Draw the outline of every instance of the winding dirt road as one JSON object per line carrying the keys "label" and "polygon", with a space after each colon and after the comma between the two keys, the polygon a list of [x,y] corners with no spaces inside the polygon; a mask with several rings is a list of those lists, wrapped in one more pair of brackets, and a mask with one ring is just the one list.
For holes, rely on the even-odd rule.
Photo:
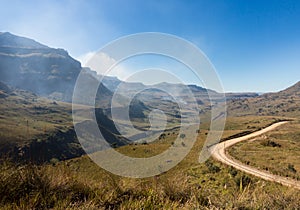
{"label": "winding dirt road", "polygon": [[256,137],[272,130],[288,122],[286,121],[282,122],[279,122],[272,125],[268,127],[253,133],[237,138],[236,138],[222,142],[218,144],[211,148],[212,156],[216,159],[228,165],[252,175],[259,177],[266,180],[276,182],[289,187],[293,187],[299,189],[300,189],[300,181],[298,181],[284,177],[272,174],[266,171],[262,171],[255,168],[242,163],[234,159],[230,156],[227,155],[225,149],[239,142],[247,140]]}

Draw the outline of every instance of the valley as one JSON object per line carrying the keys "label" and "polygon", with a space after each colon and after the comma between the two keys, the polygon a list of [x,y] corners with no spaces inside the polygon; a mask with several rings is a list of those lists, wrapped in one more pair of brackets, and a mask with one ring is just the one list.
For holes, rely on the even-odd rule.
{"label": "valley", "polygon": [[[64,50],[48,47],[33,40],[8,33],[0,33],[0,195],[0,208],[7,209],[203,209],[279,209],[283,208],[296,209],[300,206],[298,186],[300,175],[300,166],[297,160],[300,158],[299,130],[300,122],[300,81],[285,90],[274,93],[221,93],[195,85],[175,84],[165,82],[152,85],[126,82],[114,77],[98,75],[91,69],[84,67]],[[191,149],[184,158],[175,166],[153,177],[141,178],[130,178],[116,175],[98,166],[90,157],[112,150],[125,156],[139,159],[154,158],[170,149],[176,148]],[[222,137],[207,143],[214,122],[226,117],[225,129],[215,130]],[[97,128],[103,135],[109,147],[95,144],[98,140],[93,130],[85,129],[97,122]],[[73,91],[77,76],[83,72],[83,88],[77,94],[74,101]],[[89,84],[99,84],[99,79],[103,79],[99,86],[94,103],[90,103]],[[209,152],[209,159],[199,162],[200,151]],[[79,138],[90,137],[93,141],[81,142]],[[118,164],[107,156],[107,164]],[[84,131],[78,136],[76,125]],[[201,122],[196,127],[190,122],[197,122],[198,118]],[[126,164],[119,168],[123,171],[128,170]],[[178,159],[167,159],[170,164]],[[180,134],[180,127],[184,127],[184,131]],[[195,142],[190,140],[195,136]]]}

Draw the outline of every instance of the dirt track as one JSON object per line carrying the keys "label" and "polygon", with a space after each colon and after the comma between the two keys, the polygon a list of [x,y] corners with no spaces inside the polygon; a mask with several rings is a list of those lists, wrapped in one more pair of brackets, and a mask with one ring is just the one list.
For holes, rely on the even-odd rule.
{"label": "dirt track", "polygon": [[299,189],[300,189],[300,181],[298,181],[284,177],[278,176],[279,175],[274,175],[266,171],[262,171],[257,169],[253,167],[251,167],[238,161],[227,155],[225,149],[239,142],[247,140],[256,137],[272,130],[288,122],[286,121],[284,122],[280,122],[273,124],[270,126],[266,128],[261,130],[242,137],[232,139],[218,144],[211,148],[212,152],[212,156],[216,159],[228,165],[252,175],[259,177],[266,180],[276,182],[286,186],[293,187]]}

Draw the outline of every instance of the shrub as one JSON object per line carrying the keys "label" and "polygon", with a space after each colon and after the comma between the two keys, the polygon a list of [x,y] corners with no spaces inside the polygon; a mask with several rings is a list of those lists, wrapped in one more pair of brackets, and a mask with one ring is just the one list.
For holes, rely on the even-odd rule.
{"label": "shrub", "polygon": [[159,138],[160,139],[164,139],[166,136],[166,134],[164,133],[160,135]]}
{"label": "shrub", "polygon": [[280,144],[270,140],[267,140],[262,142],[261,141],[261,145],[265,146],[274,147],[281,147],[281,145]]}
{"label": "shrub", "polygon": [[247,186],[252,182],[251,178],[249,176],[242,174],[244,175],[238,176],[235,177],[235,182],[238,187],[240,187],[241,190],[245,188]]}
{"label": "shrub", "polygon": [[288,164],[288,170],[292,172],[292,173],[296,173],[297,171],[294,167],[294,165],[292,164]]}
{"label": "shrub", "polygon": [[212,163],[211,161],[207,160],[205,163],[205,164],[207,167],[209,171],[209,172],[213,173],[217,173],[220,172],[221,169],[217,166]]}
{"label": "shrub", "polygon": [[142,145],[148,145],[148,143],[145,139],[142,143]]}
{"label": "shrub", "polygon": [[238,172],[237,171],[234,167],[230,166],[229,170],[228,171],[231,176],[234,177],[236,176]]}
{"label": "shrub", "polygon": [[187,136],[184,134],[180,134],[180,138],[183,139]]}
{"label": "shrub", "polygon": [[60,161],[56,158],[52,158],[51,157],[50,162],[52,165],[55,165]]}

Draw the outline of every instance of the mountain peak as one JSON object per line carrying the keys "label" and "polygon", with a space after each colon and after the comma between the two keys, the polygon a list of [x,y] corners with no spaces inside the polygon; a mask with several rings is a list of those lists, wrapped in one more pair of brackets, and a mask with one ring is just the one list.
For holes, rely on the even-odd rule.
{"label": "mountain peak", "polygon": [[32,49],[49,48],[45,45],[43,45],[39,43],[32,39],[27,38],[15,35],[8,32],[0,32],[0,47],[8,47],[27,48]]}

